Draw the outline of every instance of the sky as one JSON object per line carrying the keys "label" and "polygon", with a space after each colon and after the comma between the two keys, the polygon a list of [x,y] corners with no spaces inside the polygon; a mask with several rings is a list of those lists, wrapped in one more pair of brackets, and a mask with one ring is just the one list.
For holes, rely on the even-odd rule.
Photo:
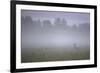
{"label": "sky", "polygon": [[67,20],[67,22],[69,25],[78,24],[86,23],[90,23],[90,14],[88,13],[84,13],[80,12],[82,13],[76,12],[66,12],[58,11],[60,12],[54,11],[47,11],[33,10],[21,10],[22,17],[23,15],[24,17],[27,16],[31,16],[33,20],[39,19],[43,20],[47,20],[47,19],[51,21],[52,22],[53,22],[55,18],[59,18],[63,19],[63,18]]}

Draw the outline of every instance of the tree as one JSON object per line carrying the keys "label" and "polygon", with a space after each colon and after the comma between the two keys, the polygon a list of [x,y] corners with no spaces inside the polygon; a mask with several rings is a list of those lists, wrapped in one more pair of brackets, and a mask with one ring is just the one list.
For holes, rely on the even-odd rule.
{"label": "tree", "polygon": [[21,24],[24,24],[25,23],[25,19],[24,16],[21,16]]}
{"label": "tree", "polygon": [[31,16],[26,16],[25,18],[25,22],[29,24],[29,23],[32,24],[33,23],[32,18]]}
{"label": "tree", "polygon": [[79,28],[80,30],[90,32],[90,24],[88,23],[82,23],[84,24],[79,24]]}
{"label": "tree", "polygon": [[51,20],[44,20],[43,23],[43,27],[48,29],[49,28],[53,27],[52,26],[51,22],[49,21]]}
{"label": "tree", "polygon": [[56,18],[54,22],[54,25],[60,25],[61,23],[61,22],[60,18]]}
{"label": "tree", "polygon": [[61,24],[62,22],[61,26],[64,28],[66,28],[67,27],[68,29],[67,21],[63,18]]}
{"label": "tree", "polygon": [[72,25],[72,29],[77,30],[77,26],[78,25],[74,24]]}
{"label": "tree", "polygon": [[62,22],[62,24],[65,25],[68,23],[66,21],[63,17]]}

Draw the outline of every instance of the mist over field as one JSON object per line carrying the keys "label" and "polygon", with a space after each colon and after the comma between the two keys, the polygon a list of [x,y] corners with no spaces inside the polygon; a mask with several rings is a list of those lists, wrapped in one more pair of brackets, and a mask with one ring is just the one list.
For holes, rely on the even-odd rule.
{"label": "mist over field", "polygon": [[30,10],[21,10],[21,61],[22,63],[33,62],[40,62],[55,61],[59,61],[76,60],[83,60],[90,59],[90,14],[88,13],[84,13],[68,12],[64,12],[48,11]]}

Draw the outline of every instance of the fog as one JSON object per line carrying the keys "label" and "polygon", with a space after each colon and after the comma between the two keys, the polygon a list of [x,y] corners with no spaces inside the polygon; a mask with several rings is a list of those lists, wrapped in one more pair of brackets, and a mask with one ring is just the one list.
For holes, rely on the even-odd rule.
{"label": "fog", "polygon": [[[21,10],[21,38],[22,58],[22,62],[34,62],[51,61],[68,60],[74,60],[89,59],[90,49],[90,14],[88,13],[83,13],[69,12],[65,12],[47,11],[29,10]],[[46,54],[46,58],[44,60],[43,56],[44,58]],[[76,58],[75,55],[78,55]],[[76,53],[81,52],[78,54]],[[56,56],[59,55],[59,57]],[[68,56],[71,55],[70,57]],[[54,56],[56,57],[51,57]],[[76,51],[78,52],[75,52]],[[54,54],[55,53],[57,54]]]}

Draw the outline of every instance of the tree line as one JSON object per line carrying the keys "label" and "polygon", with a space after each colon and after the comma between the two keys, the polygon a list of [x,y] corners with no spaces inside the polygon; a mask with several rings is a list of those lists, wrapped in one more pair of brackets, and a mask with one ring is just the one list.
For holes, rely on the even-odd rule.
{"label": "tree line", "polygon": [[38,29],[36,30],[44,29],[51,30],[49,29],[54,30],[72,30],[85,31],[89,32],[90,30],[90,24],[89,23],[85,23],[85,22],[82,24],[74,24],[71,26],[68,24],[66,19],[62,18],[63,19],[59,18],[55,18],[53,22],[53,24],[50,20],[46,19],[41,21],[41,19],[34,20],[33,21],[31,16],[27,16],[25,17],[21,16],[21,23],[22,29]]}

